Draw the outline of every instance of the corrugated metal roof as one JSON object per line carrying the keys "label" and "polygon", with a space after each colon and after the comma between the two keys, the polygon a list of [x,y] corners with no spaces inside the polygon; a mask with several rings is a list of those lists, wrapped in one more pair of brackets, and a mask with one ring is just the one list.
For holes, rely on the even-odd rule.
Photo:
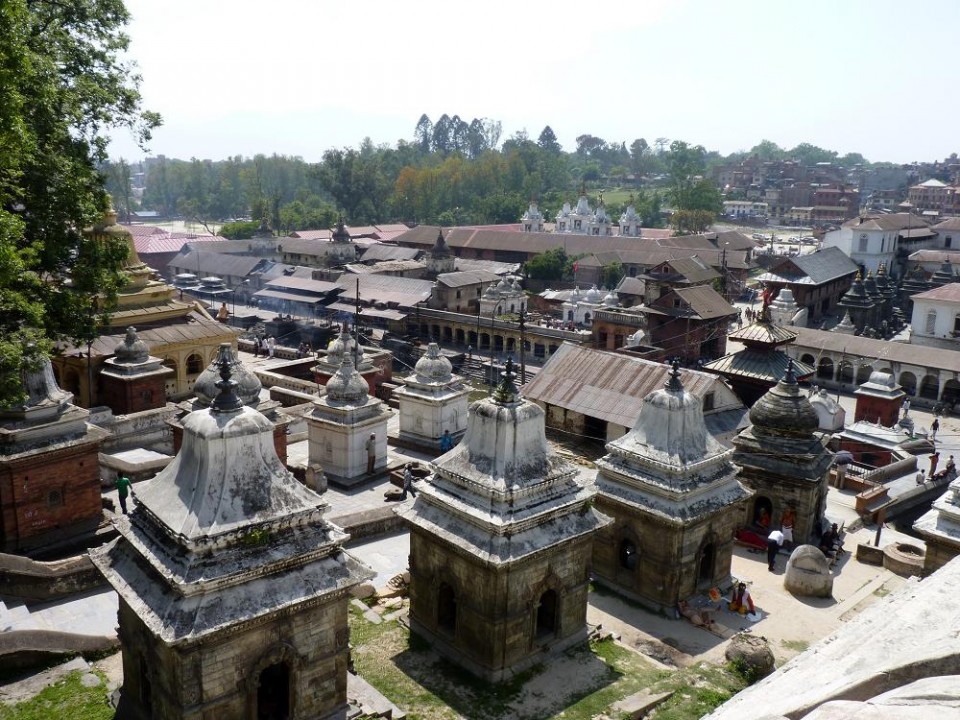
{"label": "corrugated metal roof", "polygon": [[[202,339],[235,337],[240,331],[210,318],[197,311],[192,311],[185,315],[152,324],[136,325],[138,337],[145,342],[151,353],[163,346],[197,341]],[[95,357],[104,357],[113,355],[118,344],[125,340],[125,328],[115,334],[105,334],[98,337],[91,346],[91,355]],[[79,352],[86,355],[86,345],[81,348],[66,345],[62,347],[64,355]]]}
{"label": "corrugated metal roof", "polygon": [[787,347],[794,351],[790,354],[799,356],[804,351],[812,351],[815,355],[820,349],[853,357],[875,358],[881,361],[885,360],[956,372],[960,371],[960,355],[957,351],[870,338],[807,328],[797,327],[798,338],[793,345]]}
{"label": "corrugated metal roof", "polygon": [[380,274],[356,275],[342,276],[335,282],[343,291],[340,297],[344,300],[356,298],[358,282],[361,300],[365,303],[383,302],[388,304],[394,303],[404,307],[411,307],[429,298],[432,293],[433,281]]}
{"label": "corrugated metal roof", "polygon": [[912,300],[934,300],[956,302],[960,302],[960,282],[954,282],[926,291],[911,296]]}
{"label": "corrugated metal roof", "polygon": [[169,262],[168,266],[177,271],[189,272],[202,275],[212,274],[221,277],[229,275],[242,277],[248,275],[259,266],[265,265],[265,261],[261,258],[190,249],[179,254]]}
{"label": "corrugated metal roof", "polygon": [[709,285],[704,285],[685,288],[674,288],[672,292],[681,297],[699,317],[705,320],[735,315],[737,314],[737,310]]}
{"label": "corrugated metal roof", "polygon": [[276,299],[307,304],[316,304],[321,302],[323,299],[315,296],[291,293],[268,289],[263,289],[254,293],[254,297]]}
{"label": "corrugated metal roof", "polygon": [[442,273],[437,276],[437,282],[448,287],[460,287],[468,285],[482,283],[487,284],[499,280],[499,276],[491,272],[481,270],[479,271],[463,271],[448,273]]}
{"label": "corrugated metal roof", "polygon": [[360,257],[363,262],[372,262],[394,260],[413,260],[424,251],[417,248],[402,247],[394,245],[386,245],[378,243],[367,248]]}
{"label": "corrugated metal roof", "polygon": [[[527,398],[584,414],[626,427],[632,427],[638,416],[644,398],[651,392],[663,387],[671,370],[668,365],[619,354],[563,343],[532,381],[523,386],[522,393]],[[700,398],[721,382],[716,376],[699,371],[683,370],[681,379],[686,390]]]}
{"label": "corrugated metal roof", "polygon": [[272,279],[266,284],[270,288],[283,288],[303,290],[319,294],[325,294],[338,291],[341,287],[336,283],[291,275],[292,276],[279,276]]}

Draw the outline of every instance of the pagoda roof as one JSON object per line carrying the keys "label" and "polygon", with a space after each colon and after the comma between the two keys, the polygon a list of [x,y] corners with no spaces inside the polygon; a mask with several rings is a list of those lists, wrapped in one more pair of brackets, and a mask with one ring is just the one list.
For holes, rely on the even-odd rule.
{"label": "pagoda roof", "polygon": [[[781,351],[764,351],[751,348],[746,348],[705,364],[704,369],[721,375],[767,381],[774,383],[784,376],[790,356]],[[815,368],[805,363],[794,360],[794,370],[798,379],[804,379],[814,374]]]}

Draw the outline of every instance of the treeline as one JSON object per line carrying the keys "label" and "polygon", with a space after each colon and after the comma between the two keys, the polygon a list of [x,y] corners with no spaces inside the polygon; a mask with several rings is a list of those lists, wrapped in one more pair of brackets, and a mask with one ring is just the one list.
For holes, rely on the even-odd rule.
{"label": "treeline", "polygon": [[[465,119],[444,114],[434,122],[423,114],[414,127],[412,140],[376,146],[368,137],[358,146],[325,150],[320,163],[308,163],[297,157],[256,155],[252,159],[238,156],[221,161],[153,158],[144,165],[146,187],[138,207],[205,223],[244,219],[257,223],[264,217],[278,232],[331,227],[340,213],[352,225],[398,222],[454,225],[517,222],[531,200],[536,199],[547,218],[552,218],[565,201],[575,201],[579,187],[587,186],[594,194],[603,187],[628,185],[634,189],[634,204],[646,227],[661,225],[661,204],[682,212],[674,216],[678,231],[693,231],[710,224],[722,201],[713,183],[704,180],[713,165],[754,154],[768,160],[791,156],[806,162],[864,160],[854,153],[843,157],[806,143],[787,151],[766,140],[747,152],[725,158],[704,148],[665,138],[610,142],[588,133],[577,137],[575,150],[566,153],[549,125],[534,139],[522,130],[501,143],[501,123],[484,118]],[[131,168],[122,160],[104,166],[107,184],[121,215],[136,208],[130,190]],[[616,220],[625,202],[607,203],[608,213]]]}

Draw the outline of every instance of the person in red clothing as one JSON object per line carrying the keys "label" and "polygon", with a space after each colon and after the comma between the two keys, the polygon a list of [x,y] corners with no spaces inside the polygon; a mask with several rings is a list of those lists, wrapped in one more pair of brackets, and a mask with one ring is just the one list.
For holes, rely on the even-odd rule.
{"label": "person in red clothing", "polygon": [[754,603],[745,583],[740,582],[734,591],[733,598],[727,607],[732,611],[737,612],[742,615],[749,613],[754,615],[755,611]]}

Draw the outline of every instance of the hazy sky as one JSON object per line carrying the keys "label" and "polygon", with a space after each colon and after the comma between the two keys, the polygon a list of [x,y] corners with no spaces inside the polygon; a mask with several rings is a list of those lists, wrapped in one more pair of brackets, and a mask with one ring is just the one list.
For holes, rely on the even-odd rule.
{"label": "hazy sky", "polygon": [[[680,139],[727,154],[768,139],[788,148],[805,141],[844,153],[856,150],[872,161],[935,160],[959,150],[955,34],[960,24],[960,1],[932,0],[915,3],[880,0],[649,0],[581,2],[385,0],[129,0],[131,55],[139,65],[145,106],[165,118],[149,147],[150,154],[218,159],[237,154],[282,153],[317,161],[327,147],[357,146],[366,135],[379,144],[410,138],[421,113],[501,120],[504,139],[525,128],[534,140],[550,124],[566,150],[574,150],[576,136],[589,133],[609,141]],[[135,160],[144,155],[124,133],[111,145],[112,156]]]}

